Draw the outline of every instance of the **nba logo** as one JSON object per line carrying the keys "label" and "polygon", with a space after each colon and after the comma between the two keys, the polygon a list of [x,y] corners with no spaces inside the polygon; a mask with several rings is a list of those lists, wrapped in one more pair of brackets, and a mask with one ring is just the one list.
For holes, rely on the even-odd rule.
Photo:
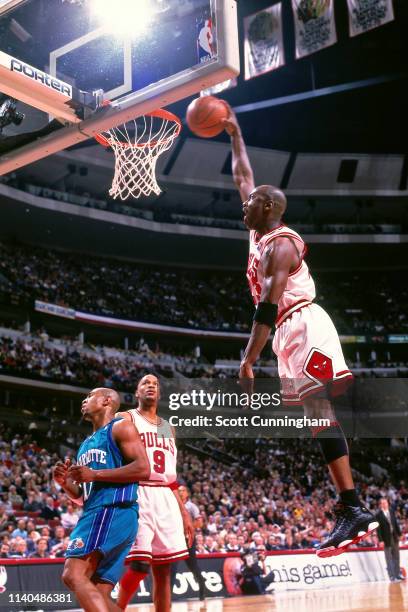
{"label": "nba logo", "polygon": [[198,63],[200,64],[204,62],[210,61],[214,56],[215,47],[212,26],[212,19],[206,19],[197,23],[197,47]]}

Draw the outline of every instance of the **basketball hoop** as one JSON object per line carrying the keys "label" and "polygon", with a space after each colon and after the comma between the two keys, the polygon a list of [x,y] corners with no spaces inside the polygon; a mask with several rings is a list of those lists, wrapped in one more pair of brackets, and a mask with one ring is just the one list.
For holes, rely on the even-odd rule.
{"label": "basketball hoop", "polygon": [[119,198],[125,200],[130,197],[138,198],[143,195],[147,196],[153,193],[160,194],[161,190],[157,182],[155,173],[157,160],[161,154],[170,149],[175,139],[179,135],[181,128],[180,119],[175,115],[163,109],[158,109],[101,133],[95,135],[95,139],[102,145],[113,149],[115,156],[115,171],[111,189],[109,193],[114,199]]}

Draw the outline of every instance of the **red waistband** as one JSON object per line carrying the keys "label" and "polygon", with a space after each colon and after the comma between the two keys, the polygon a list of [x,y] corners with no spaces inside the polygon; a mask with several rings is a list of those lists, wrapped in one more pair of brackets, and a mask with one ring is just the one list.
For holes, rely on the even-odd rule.
{"label": "red waistband", "polygon": [[169,489],[174,490],[178,489],[179,485],[177,481],[172,482],[174,483],[166,483],[158,482],[160,483],[148,482],[140,482],[139,485],[141,487],[163,488],[171,488]]}
{"label": "red waistband", "polygon": [[297,312],[303,308],[312,304],[311,300],[302,299],[288,307],[284,310],[278,314],[275,325],[277,329],[282,323],[296,312]]}

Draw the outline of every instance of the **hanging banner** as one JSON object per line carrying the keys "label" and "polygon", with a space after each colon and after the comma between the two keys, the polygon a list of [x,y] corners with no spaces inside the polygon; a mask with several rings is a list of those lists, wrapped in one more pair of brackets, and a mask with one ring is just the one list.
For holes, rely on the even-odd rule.
{"label": "hanging banner", "polygon": [[284,64],[284,55],[282,31],[281,2],[272,6],[248,16],[244,20],[244,45],[245,67],[245,80],[264,74],[277,68]]}
{"label": "hanging banner", "polygon": [[298,59],[316,52],[337,42],[336,30],[335,25],[333,0],[292,0],[292,6],[294,15],[296,44],[296,58]]}
{"label": "hanging banner", "polygon": [[381,26],[395,19],[394,14],[392,0],[347,0],[349,15],[349,24],[350,36],[352,37]]}

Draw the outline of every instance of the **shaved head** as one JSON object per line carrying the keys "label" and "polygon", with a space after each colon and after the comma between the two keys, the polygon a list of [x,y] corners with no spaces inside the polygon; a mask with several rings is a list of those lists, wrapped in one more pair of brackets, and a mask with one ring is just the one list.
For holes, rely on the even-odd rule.
{"label": "shaved head", "polygon": [[112,407],[112,411],[116,413],[120,406],[120,397],[118,393],[114,390],[109,388],[97,388],[93,390],[95,394],[99,394],[103,395],[104,398],[109,399]]}
{"label": "shaved head", "polygon": [[265,194],[270,200],[274,202],[277,207],[279,207],[279,212],[282,217],[285,211],[286,211],[287,203],[286,197],[284,193],[279,189],[271,185],[263,185],[258,188],[260,193]]}
{"label": "shaved head", "polygon": [[253,229],[262,235],[266,233],[281,223],[287,206],[287,201],[284,193],[276,187],[271,185],[260,185],[253,189],[244,203],[243,201],[244,222],[248,229]]}

